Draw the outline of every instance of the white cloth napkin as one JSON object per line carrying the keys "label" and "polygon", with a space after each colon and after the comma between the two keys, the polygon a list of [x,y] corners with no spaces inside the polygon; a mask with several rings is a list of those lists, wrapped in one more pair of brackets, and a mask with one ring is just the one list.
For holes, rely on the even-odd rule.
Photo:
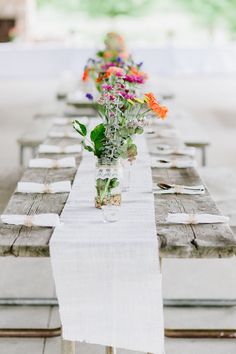
{"label": "white cloth napkin", "polygon": [[22,193],[57,193],[70,192],[71,190],[71,182],[69,181],[59,181],[61,182],[57,182],[46,184],[30,182],[18,182],[17,188],[17,192]]}
{"label": "white cloth napkin", "polygon": [[60,225],[60,219],[58,214],[50,213],[46,214],[28,215],[13,215],[5,214],[0,216],[2,222],[7,224],[18,225],[24,225],[30,227],[34,226],[49,227],[55,227]]}
{"label": "white cloth napkin", "polygon": [[154,184],[153,186],[153,190],[155,194],[185,194],[200,195],[205,193],[205,188],[203,185],[193,186],[178,185],[174,184],[169,185],[170,188],[165,189],[158,186],[158,184]]}
{"label": "white cloth napkin", "polygon": [[77,153],[82,151],[81,146],[78,144],[71,145],[60,147],[62,146],[53,145],[41,144],[39,147],[39,153],[64,153]]}
{"label": "white cloth napkin", "polygon": [[166,159],[151,158],[151,167],[158,168],[181,168],[196,167],[197,165],[196,161],[191,159],[186,160],[182,159],[177,159],[179,158],[173,159]]}
{"label": "white cloth napkin", "polygon": [[157,152],[160,155],[169,155],[173,154],[178,155],[195,156],[196,150],[194,147],[172,147],[168,145],[160,144],[156,146]]}
{"label": "white cloth napkin", "polygon": [[75,168],[76,166],[76,161],[74,157],[66,157],[68,158],[56,159],[41,158],[31,159],[29,162],[29,167],[32,168],[68,168],[72,167]]}
{"label": "white cloth napkin", "polygon": [[81,139],[80,135],[77,132],[73,131],[50,131],[48,134],[49,137],[54,138],[68,138],[77,139]]}
{"label": "white cloth napkin", "polygon": [[152,129],[148,128],[146,131],[147,134],[156,138],[167,138],[176,137],[178,136],[178,132],[174,129],[161,129],[158,131],[156,131]]}
{"label": "white cloth napkin", "polygon": [[76,119],[77,119],[83,124],[87,125],[88,123],[88,117],[76,117],[72,119],[71,118],[63,117],[57,117],[53,119],[53,121],[54,125],[58,125],[62,126],[70,124],[72,124],[72,122]]}
{"label": "white cloth napkin", "polygon": [[176,213],[169,213],[165,221],[168,223],[175,224],[202,224],[223,223],[227,223],[229,222],[229,218],[225,216],[220,215],[206,214],[196,214]]}

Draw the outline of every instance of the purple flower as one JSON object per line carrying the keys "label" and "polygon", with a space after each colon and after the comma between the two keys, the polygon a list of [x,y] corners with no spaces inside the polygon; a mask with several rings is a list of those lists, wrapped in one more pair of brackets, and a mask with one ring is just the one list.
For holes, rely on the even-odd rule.
{"label": "purple flower", "polygon": [[124,91],[121,91],[120,94],[122,97],[128,100],[129,99],[133,100],[135,97],[135,96]]}
{"label": "purple flower", "polygon": [[139,62],[141,63],[137,64],[137,67],[140,68],[143,64],[143,62]]}
{"label": "purple flower", "polygon": [[85,95],[87,99],[88,97],[88,100],[93,100],[93,95],[89,93],[85,93],[87,94]]}
{"label": "purple flower", "polygon": [[113,86],[112,88],[112,85],[107,84],[103,84],[102,87],[102,89],[108,91],[112,90]]}
{"label": "purple flower", "polygon": [[125,75],[124,80],[130,82],[130,83],[134,83],[143,84],[144,80],[143,81],[143,77],[135,75],[127,75],[129,74]]}

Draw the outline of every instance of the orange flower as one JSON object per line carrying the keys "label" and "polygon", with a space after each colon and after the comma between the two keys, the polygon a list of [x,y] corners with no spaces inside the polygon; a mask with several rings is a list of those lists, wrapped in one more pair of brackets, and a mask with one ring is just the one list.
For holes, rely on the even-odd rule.
{"label": "orange flower", "polygon": [[106,73],[108,77],[112,74],[116,75],[117,76],[121,76],[125,74],[124,70],[122,68],[114,66],[110,67],[106,70]]}
{"label": "orange flower", "polygon": [[82,80],[85,82],[89,80],[89,69],[87,68],[85,68],[83,73]]}
{"label": "orange flower", "polygon": [[147,102],[148,107],[159,117],[163,119],[165,119],[168,111],[168,108],[165,106],[161,106],[157,101],[153,93],[146,93],[144,96]]}
{"label": "orange flower", "polygon": [[147,78],[147,74],[144,72],[138,70],[134,67],[131,67],[130,69],[130,73],[143,78],[145,81]]}

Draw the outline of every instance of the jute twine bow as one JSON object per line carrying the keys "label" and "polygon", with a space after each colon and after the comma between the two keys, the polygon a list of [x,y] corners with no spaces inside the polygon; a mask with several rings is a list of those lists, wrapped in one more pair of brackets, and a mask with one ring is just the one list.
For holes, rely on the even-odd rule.
{"label": "jute twine bow", "polygon": [[188,217],[188,223],[191,224],[197,224],[196,215],[194,214],[189,214]]}
{"label": "jute twine bow", "polygon": [[44,184],[44,187],[43,192],[46,193],[52,193],[52,188],[51,184],[46,184],[48,183]]}
{"label": "jute twine bow", "polygon": [[179,194],[183,193],[183,187],[179,185],[174,185],[174,187],[175,193]]}
{"label": "jute twine bow", "polygon": [[59,168],[59,164],[58,160],[53,160],[52,163],[52,168]]}
{"label": "jute twine bow", "polygon": [[23,224],[28,227],[32,227],[33,225],[33,216],[31,215],[27,215],[25,218],[24,223]]}
{"label": "jute twine bow", "polygon": [[172,167],[177,167],[177,165],[178,159],[175,157],[174,156],[171,160]]}

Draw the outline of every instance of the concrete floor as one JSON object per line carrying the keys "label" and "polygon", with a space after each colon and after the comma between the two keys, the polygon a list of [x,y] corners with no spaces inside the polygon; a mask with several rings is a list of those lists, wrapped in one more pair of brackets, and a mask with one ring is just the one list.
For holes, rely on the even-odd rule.
{"label": "concrete floor", "polygon": [[[160,89],[173,90],[177,95],[176,109],[180,110],[184,107],[189,114],[194,116],[210,139],[212,144],[208,151],[209,165],[217,167],[229,167],[236,171],[235,153],[236,149],[235,131],[236,125],[236,103],[235,99],[236,85],[236,80],[224,79],[183,78],[174,80],[168,79],[158,79]],[[54,92],[57,86],[56,80],[46,81],[5,81],[0,83],[0,151],[1,171],[11,169],[18,164],[18,149],[16,140],[24,131],[30,123],[34,113],[59,110],[54,101]],[[222,260],[173,260],[163,261],[163,288],[164,296],[168,298],[184,297],[189,298],[197,297],[202,298],[217,297],[236,298],[236,259]],[[49,260],[1,258],[0,263],[0,297],[54,296],[54,288]],[[236,309],[200,309],[196,310],[176,309],[165,309],[165,321],[167,327],[181,327],[188,328],[192,326],[201,327],[236,327]],[[57,309],[43,308],[12,308],[0,307],[0,327],[33,326],[37,327],[59,325]],[[236,340],[174,340],[166,339],[166,354],[236,354]],[[60,352],[60,338],[46,340],[24,339],[0,339],[0,354],[56,354]],[[104,353],[104,347],[93,345],[77,344],[79,354]],[[17,175],[12,171],[12,185],[18,179]],[[118,350],[119,354],[125,354],[125,350]],[[4,200],[9,197],[5,193]]]}

